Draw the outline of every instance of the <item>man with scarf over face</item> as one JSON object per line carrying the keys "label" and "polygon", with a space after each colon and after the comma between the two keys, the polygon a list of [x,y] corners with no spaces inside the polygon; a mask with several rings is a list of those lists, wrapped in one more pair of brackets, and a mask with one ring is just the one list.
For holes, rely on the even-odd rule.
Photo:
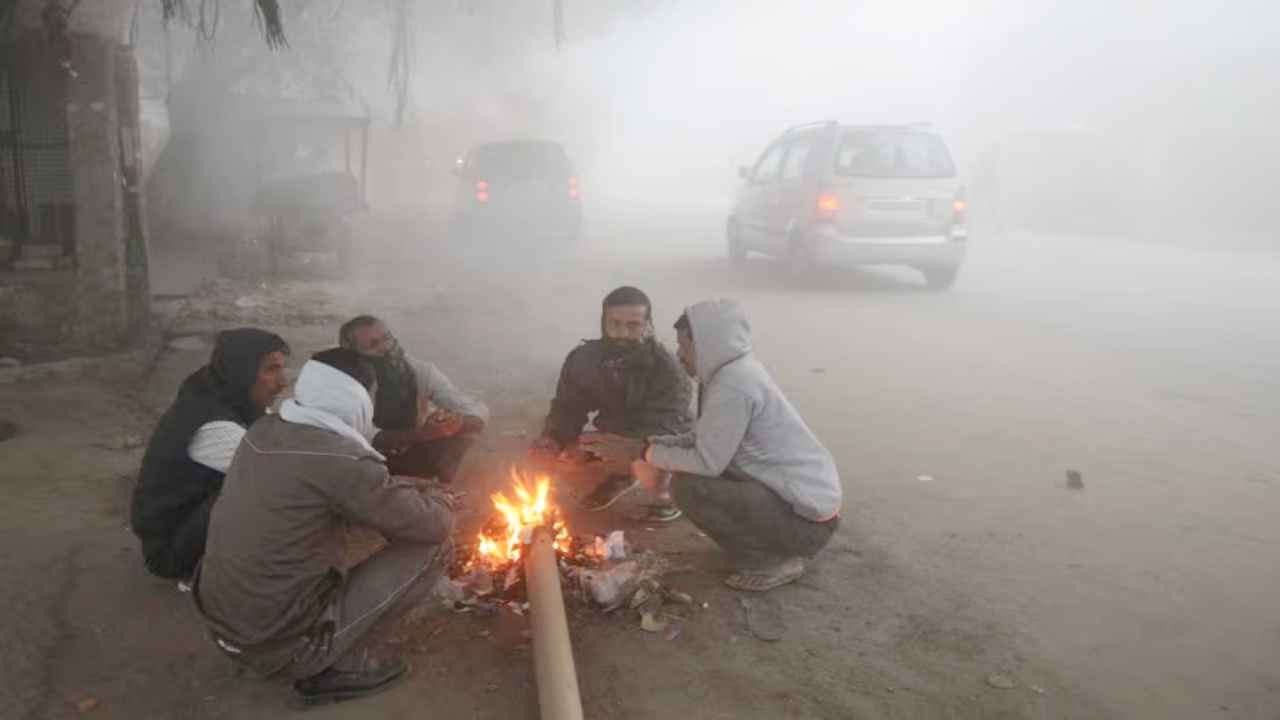
{"label": "man with scarf over face", "polygon": [[489,411],[482,402],[463,393],[433,364],[408,355],[384,323],[376,317],[362,314],[348,321],[339,330],[339,345],[356,351],[371,363],[377,374],[374,423],[380,431],[373,441],[374,446],[387,456],[388,467],[394,474],[436,479],[447,484],[452,482],[465,455],[487,423]]}
{"label": "man with scarf over face", "polygon": [[[672,353],[654,337],[650,299],[636,287],[624,286],[609,293],[602,302],[601,339],[583,341],[565,360],[555,395],[541,435],[531,448],[535,454],[563,453],[574,448],[591,412],[597,413],[592,423],[598,431],[638,438],[687,432],[692,426],[691,383]],[[640,485],[633,473],[620,473],[611,475],[583,501],[584,510],[603,510]],[[660,481],[647,520],[654,522],[670,522],[681,515]]]}
{"label": "man with scarf over face", "polygon": [[232,458],[248,426],[264,414],[276,396],[288,386],[285,366],[290,347],[279,336],[259,329],[243,328],[219,333],[209,363],[188,377],[182,384],[174,402],[157,423],[144,456],[140,476],[132,495],[131,526],[141,542],[147,569],[157,576],[187,580],[203,554],[210,511],[219,493]]}
{"label": "man with scarf over face", "polygon": [[[249,429],[230,468],[223,495],[213,510],[206,553],[193,584],[193,599],[218,648],[236,662],[263,675],[292,680],[295,700],[305,706],[358,698],[387,689],[405,677],[408,669],[403,660],[372,658],[368,645],[378,629],[424,601],[452,557],[452,498],[437,489],[420,490],[410,479],[390,475],[383,455],[372,446],[375,374],[367,361],[350,349],[337,348],[316,354],[300,371],[293,398],[283,402],[278,415],[265,418]],[[371,527],[387,539],[387,545],[356,566],[348,567],[345,529],[349,522]]]}

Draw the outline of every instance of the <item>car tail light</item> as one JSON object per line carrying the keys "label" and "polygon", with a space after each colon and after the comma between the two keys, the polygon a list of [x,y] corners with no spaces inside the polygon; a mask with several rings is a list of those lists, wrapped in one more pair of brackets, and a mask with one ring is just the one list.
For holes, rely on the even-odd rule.
{"label": "car tail light", "polygon": [[820,220],[833,220],[839,212],[841,205],[839,197],[833,193],[825,192],[820,194],[817,200],[816,211],[817,218]]}
{"label": "car tail light", "polygon": [[954,224],[963,224],[966,220],[968,207],[963,187],[957,193],[952,203],[952,219]]}
{"label": "car tail light", "polygon": [[578,199],[580,195],[580,191],[577,178],[571,176],[568,181],[568,193],[570,198]]}
{"label": "car tail light", "polygon": [[489,190],[489,182],[482,180],[477,180],[474,185],[475,189],[475,198],[477,202],[484,203],[490,199]]}

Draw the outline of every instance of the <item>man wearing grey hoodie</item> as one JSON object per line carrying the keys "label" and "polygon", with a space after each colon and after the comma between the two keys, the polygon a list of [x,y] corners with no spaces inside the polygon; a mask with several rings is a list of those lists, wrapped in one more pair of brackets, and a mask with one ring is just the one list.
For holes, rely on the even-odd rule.
{"label": "man wearing grey hoodie", "polygon": [[[601,433],[584,438],[583,444],[614,461],[630,460],[674,473],[671,490],[683,513],[733,557],[737,570],[725,580],[729,586],[746,591],[765,591],[793,581],[802,576],[807,562],[828,543],[839,524],[843,490],[833,458],[802,419],[752,352],[749,324],[741,305],[732,299],[702,302],[688,308],[676,324],[681,365],[700,382],[698,419],[691,434],[658,436],[641,441]],[[660,473],[640,471],[636,477],[661,477]]]}

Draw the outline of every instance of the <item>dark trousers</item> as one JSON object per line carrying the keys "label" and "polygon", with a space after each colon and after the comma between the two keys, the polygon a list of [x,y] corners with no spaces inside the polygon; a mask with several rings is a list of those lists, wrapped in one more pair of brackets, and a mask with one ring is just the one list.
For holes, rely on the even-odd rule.
{"label": "dark trousers", "polygon": [[204,553],[210,514],[217,495],[212,495],[192,510],[168,536],[155,536],[142,539],[142,548],[146,566],[152,574],[164,578],[186,580],[190,578]]}
{"label": "dark trousers", "polygon": [[756,569],[766,567],[795,556],[811,558],[826,546],[839,525],[839,517],[820,523],[809,521],[797,515],[791,506],[772,490],[760,482],[728,476],[710,477],[679,473],[675,475],[671,485],[675,502],[687,518],[726,551],[739,569]]}
{"label": "dark trousers", "polygon": [[415,477],[426,479],[436,478],[442,483],[452,483],[464,457],[477,440],[475,434],[459,434],[445,438],[419,443],[410,447],[401,453],[388,457],[388,469],[391,474]]}
{"label": "dark trousers", "polygon": [[361,671],[370,641],[377,630],[396,621],[413,608],[426,600],[452,560],[453,544],[448,540],[440,546],[393,542],[351,570],[348,574],[331,606],[312,632],[294,640],[282,643],[269,643],[258,649],[238,649],[229,656],[260,673],[296,680],[315,675],[329,668],[352,672]]}

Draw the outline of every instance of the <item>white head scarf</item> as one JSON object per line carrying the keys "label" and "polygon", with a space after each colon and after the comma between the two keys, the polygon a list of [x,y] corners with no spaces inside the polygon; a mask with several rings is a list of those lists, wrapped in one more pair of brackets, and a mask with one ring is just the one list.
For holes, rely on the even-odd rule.
{"label": "white head scarf", "polygon": [[345,372],[319,361],[309,360],[304,364],[294,387],[294,396],[281,404],[280,417],[289,422],[303,424],[331,431],[355,441],[379,459],[385,461],[385,457],[373,448],[369,440],[378,432],[373,422],[374,406],[368,391],[357,381]]}

